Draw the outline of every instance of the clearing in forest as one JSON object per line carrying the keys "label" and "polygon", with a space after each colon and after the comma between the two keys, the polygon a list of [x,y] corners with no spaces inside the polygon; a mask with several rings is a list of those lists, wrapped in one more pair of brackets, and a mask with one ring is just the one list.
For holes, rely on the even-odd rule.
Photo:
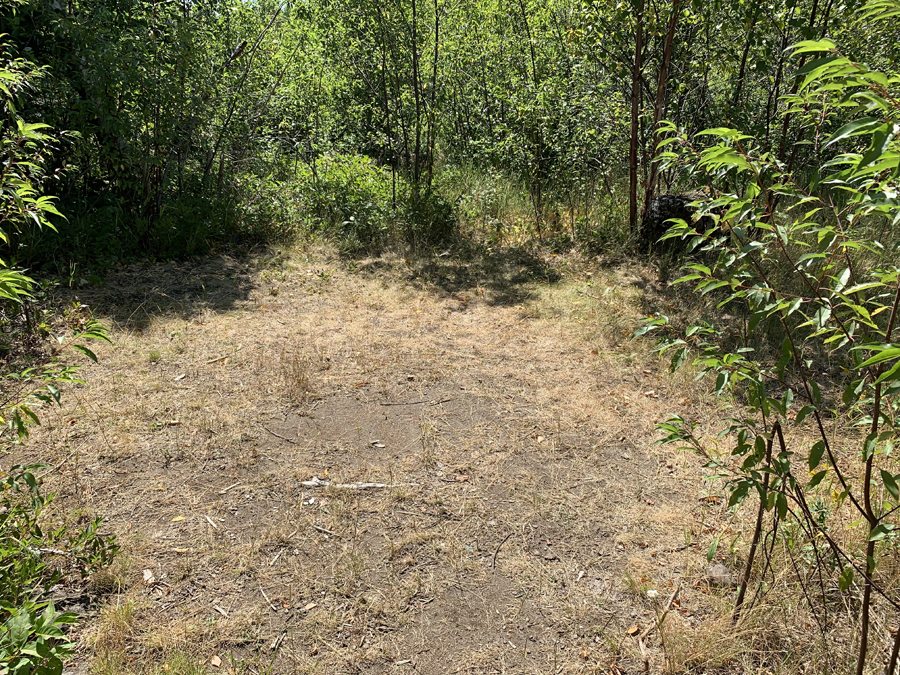
{"label": "clearing in forest", "polygon": [[[509,252],[466,259],[451,253],[422,263],[391,256],[349,263],[323,249],[122,268],[79,298],[112,328],[113,344],[97,348],[100,363],[84,369],[87,386],[69,392],[16,460],[45,460],[58,468],[46,478],[62,514],[102,514],[124,550],[109,578],[95,579],[83,594],[69,588],[59,604],[85,612],[77,673],[635,673],[649,660],[654,671],[727,658],[720,608],[732,591],[726,579],[709,577],[706,551],[726,508],[703,480],[697,457],[655,445],[654,424],[671,412],[698,419],[715,413],[685,376],[670,376],[645,341],[630,340],[639,315],[665,308],[657,272],[645,266]],[[660,632],[655,625],[676,587],[680,589]]]}

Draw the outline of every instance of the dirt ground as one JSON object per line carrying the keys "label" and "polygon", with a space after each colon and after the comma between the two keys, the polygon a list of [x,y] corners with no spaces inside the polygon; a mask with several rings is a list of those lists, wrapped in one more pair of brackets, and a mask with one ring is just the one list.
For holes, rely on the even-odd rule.
{"label": "dirt ground", "polygon": [[[101,513],[123,548],[110,576],[93,580],[87,590],[69,589],[60,603],[85,614],[72,673],[641,673],[646,659],[653,673],[712,668],[697,629],[722,620],[721,608],[733,589],[708,577],[707,548],[723,527],[723,505],[692,454],[654,445],[656,424],[672,412],[702,420],[720,416],[688,376],[671,376],[651,352],[651,341],[630,339],[640,315],[666,309],[656,270],[650,266],[508,252],[464,258],[452,252],[424,262],[391,257],[349,262],[323,249],[301,249],[248,257],[124,267],[78,295],[111,329],[112,344],[96,347],[100,362],[83,370],[87,386],[65,391],[63,409],[45,412],[44,425],[16,461],[40,459],[58,468],[45,479],[67,517]],[[680,590],[661,626],[657,624],[676,588]]]}

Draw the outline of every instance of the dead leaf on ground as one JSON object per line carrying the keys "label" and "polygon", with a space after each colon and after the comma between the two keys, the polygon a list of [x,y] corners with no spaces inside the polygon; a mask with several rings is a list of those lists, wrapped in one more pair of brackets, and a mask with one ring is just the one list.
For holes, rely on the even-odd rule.
{"label": "dead leaf on ground", "polygon": [[210,661],[211,665],[216,668],[218,668],[222,665],[222,661],[218,655],[213,655]]}

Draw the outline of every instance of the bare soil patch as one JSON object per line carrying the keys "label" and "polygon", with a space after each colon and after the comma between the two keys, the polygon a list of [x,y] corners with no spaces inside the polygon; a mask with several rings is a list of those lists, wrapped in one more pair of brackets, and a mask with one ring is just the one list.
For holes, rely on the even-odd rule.
{"label": "bare soil patch", "polygon": [[[471,261],[448,255],[423,263],[392,257],[348,263],[320,249],[237,260],[221,257],[195,263],[129,267],[107,277],[105,286],[80,295],[113,327],[113,345],[98,348],[100,363],[84,369],[87,386],[70,391],[16,461],[40,459],[59,466],[46,480],[59,495],[56,509],[70,517],[102,513],[124,550],[111,578],[93,580],[76,673],[635,673],[644,670],[636,634],[652,625],[670,592],[682,586],[666,625],[688,629],[716,616],[717,598],[731,592],[707,584],[705,552],[723,512],[720,499],[708,496],[697,458],[654,446],[654,424],[672,412],[699,419],[715,413],[687,380],[671,377],[643,343],[629,340],[638,316],[666,302],[650,267],[510,254]],[[645,638],[654,672],[666,667],[658,630]],[[704,658],[682,644],[679,659]]]}

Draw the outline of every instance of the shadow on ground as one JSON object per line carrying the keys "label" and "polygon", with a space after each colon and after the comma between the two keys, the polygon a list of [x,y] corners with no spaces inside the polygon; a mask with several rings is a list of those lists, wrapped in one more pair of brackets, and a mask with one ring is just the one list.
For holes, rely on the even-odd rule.
{"label": "shadow on ground", "polygon": [[[521,303],[529,297],[534,283],[558,283],[562,278],[560,272],[534,252],[519,248],[489,249],[470,243],[463,242],[444,251],[417,254],[405,259],[407,281],[422,283],[443,294],[450,295],[466,292],[483,291],[486,302],[491,305],[513,305]],[[360,272],[383,272],[393,264],[388,257],[360,261]]]}
{"label": "shadow on ground", "polygon": [[[260,268],[272,265],[272,255],[265,253],[255,256],[232,257],[227,255],[212,256],[195,260],[135,264],[110,272],[100,286],[83,288],[78,293],[78,300],[87,304],[99,315],[106,316],[124,330],[145,330],[155,316],[177,316],[186,320],[208,311],[219,313],[228,311],[249,300],[256,283],[255,277]],[[537,283],[556,283],[562,279],[561,273],[535,252],[514,248],[494,250],[465,243],[444,251],[417,254],[407,258],[394,254],[346,262],[363,274],[393,272],[408,281],[421,283],[436,293],[448,296],[466,292],[481,292],[489,305],[514,305],[526,301]]]}
{"label": "shadow on ground", "polygon": [[205,311],[224,312],[249,299],[249,295],[254,286],[253,278],[256,267],[252,259],[217,255],[196,260],[135,264],[110,272],[100,286],[81,289],[78,293],[79,300],[90,305],[94,311],[115,321],[124,330],[144,330],[155,316],[173,315],[189,319]]}

